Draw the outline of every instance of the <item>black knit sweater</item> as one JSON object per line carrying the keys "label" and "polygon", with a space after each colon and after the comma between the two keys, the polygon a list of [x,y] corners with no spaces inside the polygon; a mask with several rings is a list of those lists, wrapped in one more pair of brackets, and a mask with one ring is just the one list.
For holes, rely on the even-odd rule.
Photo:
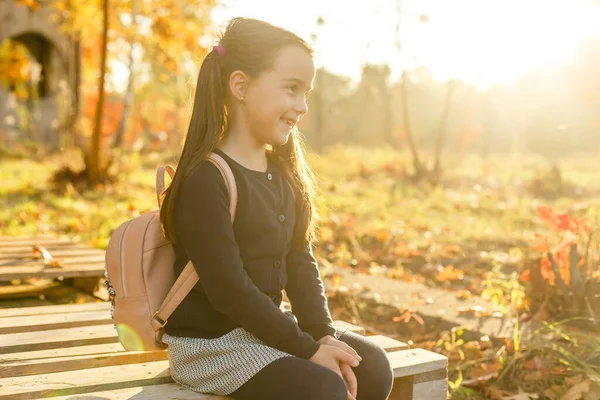
{"label": "black knit sweater", "polygon": [[[232,169],[238,190],[238,201],[235,222],[231,224],[229,210],[229,197],[225,183],[216,167],[207,161],[195,168],[187,177],[177,202],[173,225],[176,236],[174,269],[177,277],[191,258],[200,280],[171,316],[165,328],[167,334],[175,336],[211,338],[219,337],[240,326],[268,345],[293,355],[307,359],[313,356],[319,346],[316,340],[335,331],[328,308],[323,286],[311,246],[295,230],[295,223],[306,224],[306,211],[296,217],[293,192],[275,163],[269,159],[267,172],[251,170],[238,163],[217,148],[217,153],[223,157]],[[283,288],[289,299],[298,324],[279,310]]]}

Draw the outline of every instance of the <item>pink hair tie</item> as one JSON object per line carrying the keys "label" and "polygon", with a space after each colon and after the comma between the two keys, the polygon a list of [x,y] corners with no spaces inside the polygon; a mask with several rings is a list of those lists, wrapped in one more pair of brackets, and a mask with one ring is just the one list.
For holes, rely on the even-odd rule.
{"label": "pink hair tie", "polygon": [[220,45],[218,45],[213,47],[213,50],[217,52],[219,56],[223,56],[225,52],[225,49]]}

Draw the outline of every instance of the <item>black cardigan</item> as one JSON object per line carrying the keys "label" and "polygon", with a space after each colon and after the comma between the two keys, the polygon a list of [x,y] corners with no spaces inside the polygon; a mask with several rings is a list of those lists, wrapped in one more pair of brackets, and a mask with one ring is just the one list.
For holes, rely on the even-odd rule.
{"label": "black cardigan", "polygon": [[[263,172],[247,169],[217,149],[232,169],[238,190],[238,201],[235,222],[231,224],[229,210],[229,198],[224,180],[213,164],[205,162],[194,169],[186,178],[176,205],[173,223],[176,236],[174,269],[178,277],[188,260],[192,260],[200,280],[171,316],[165,328],[166,333],[172,336],[217,338],[240,326],[268,345],[298,357],[308,359],[319,349],[318,338],[335,333],[312,247],[302,238],[294,235],[295,222],[306,224],[306,212],[296,219],[293,193],[273,160],[269,159],[267,172]],[[283,288],[289,299],[298,323],[280,311]]]}

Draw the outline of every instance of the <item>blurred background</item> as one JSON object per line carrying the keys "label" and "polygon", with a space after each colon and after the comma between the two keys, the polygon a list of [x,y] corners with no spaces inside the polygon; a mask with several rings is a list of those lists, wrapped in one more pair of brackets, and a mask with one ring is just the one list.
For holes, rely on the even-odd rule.
{"label": "blurred background", "polygon": [[[215,44],[215,34],[234,16],[253,16],[291,29],[315,47],[318,72],[307,118],[301,127],[311,149],[318,152],[338,144],[384,146],[416,152],[441,150],[455,154],[534,153],[555,161],[567,153],[598,154],[600,143],[600,9],[596,1],[511,1],[441,1],[377,0],[357,6],[338,1],[306,1],[290,10],[289,3],[270,0],[237,1],[143,0],[108,0],[105,20],[101,1],[69,1],[3,0],[0,54],[1,75],[0,142],[7,149],[36,144],[56,150],[87,145],[100,123],[101,148],[144,149],[157,147],[177,149],[185,132],[197,72],[207,48]],[[99,100],[102,104],[100,121],[96,121]],[[104,92],[98,92],[99,78],[103,80]]]}
{"label": "blurred background", "polygon": [[[156,207],[154,184],[156,168],[165,162],[175,165],[186,132],[199,65],[230,18],[240,16],[259,18],[294,31],[314,46],[317,73],[307,115],[300,124],[319,183],[321,216],[317,254],[333,316],[378,330],[413,345],[442,353],[449,357],[449,396],[456,399],[600,399],[600,345],[598,325],[600,314],[600,242],[598,238],[600,199],[600,2],[596,0],[373,0],[366,2],[330,1],[233,0],[0,0],[0,233],[3,238],[46,235],[61,236],[104,250],[116,226]],[[39,301],[64,302],[66,298],[45,293]],[[23,285],[26,281],[12,278],[6,285]],[[73,301],[93,301],[79,293]]]}

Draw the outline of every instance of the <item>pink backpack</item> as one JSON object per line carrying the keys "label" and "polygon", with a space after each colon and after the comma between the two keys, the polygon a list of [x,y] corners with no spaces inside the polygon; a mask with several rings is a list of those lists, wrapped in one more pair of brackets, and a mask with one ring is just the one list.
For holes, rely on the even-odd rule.
{"label": "pink backpack", "polygon": [[[162,342],[163,329],[172,313],[199,280],[191,261],[187,263],[179,278],[175,280],[173,266],[175,257],[171,242],[165,238],[160,224],[159,211],[155,210],[125,222],[116,229],[111,236],[106,252],[105,260],[106,264],[105,277],[112,305],[111,312],[120,342],[126,350],[154,350],[165,349],[167,345]],[[237,190],[234,175],[226,162],[219,154],[211,153],[208,160],[218,168],[226,183],[230,198],[230,208],[232,224],[235,217],[237,201]],[[157,198],[164,189],[164,174],[166,170],[173,179],[175,170],[168,164],[159,168],[157,172],[156,183]]]}

